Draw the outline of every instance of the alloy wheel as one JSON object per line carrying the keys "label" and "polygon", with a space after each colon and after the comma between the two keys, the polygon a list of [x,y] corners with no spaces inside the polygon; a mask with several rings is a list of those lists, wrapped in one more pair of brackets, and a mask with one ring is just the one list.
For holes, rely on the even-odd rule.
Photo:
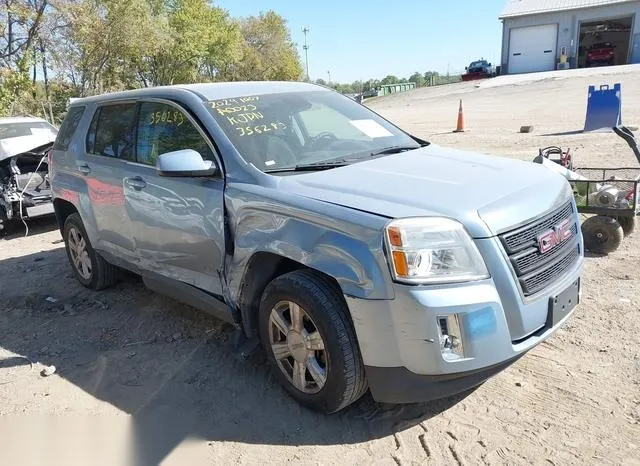
{"label": "alloy wheel", "polygon": [[92,263],[87,248],[87,243],[81,232],[76,227],[72,227],[69,229],[68,242],[69,250],[74,267],[83,279],[90,280],[92,273]]}
{"label": "alloy wheel", "polygon": [[292,384],[303,393],[312,394],[319,392],[326,384],[328,369],[328,360],[324,341],[316,325],[306,311],[297,304],[291,301],[281,301],[272,308],[269,319],[269,342],[278,367]]}

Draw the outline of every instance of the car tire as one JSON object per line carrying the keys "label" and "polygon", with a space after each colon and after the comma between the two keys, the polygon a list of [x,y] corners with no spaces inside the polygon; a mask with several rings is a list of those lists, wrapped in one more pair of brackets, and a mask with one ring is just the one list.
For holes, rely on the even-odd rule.
{"label": "car tire", "polygon": [[585,248],[590,251],[597,254],[607,254],[618,249],[624,237],[623,228],[615,218],[601,215],[596,215],[585,220],[582,224],[582,230]]}
{"label": "car tire", "polygon": [[99,290],[115,284],[119,277],[119,269],[108,262],[95,251],[90,242],[82,221],[79,214],[75,213],[68,216],[65,222],[63,230],[63,237],[68,258],[75,276],[82,285],[93,290]]}
{"label": "car tire", "polygon": [[620,224],[623,230],[625,237],[629,236],[634,232],[636,225],[636,217],[618,216],[617,220]]}
{"label": "car tire", "polygon": [[261,340],[275,376],[291,396],[302,405],[325,414],[335,413],[356,401],[366,392],[367,386],[364,368],[354,331],[348,316],[348,309],[339,288],[330,279],[319,273],[309,270],[297,270],[276,278],[266,287],[261,300],[259,311],[259,327]]}

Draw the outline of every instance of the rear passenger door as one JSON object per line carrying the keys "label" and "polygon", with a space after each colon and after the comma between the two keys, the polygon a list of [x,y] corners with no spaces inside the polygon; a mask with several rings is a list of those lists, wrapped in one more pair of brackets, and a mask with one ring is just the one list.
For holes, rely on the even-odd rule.
{"label": "rear passenger door", "polygon": [[215,294],[223,294],[220,279],[224,252],[223,196],[224,182],[222,176],[208,178],[164,177],[157,174],[155,164],[157,157],[164,153],[184,149],[194,149],[206,160],[211,160],[220,167],[212,145],[198,123],[183,109],[174,103],[161,100],[140,101],[137,123],[136,164],[130,164],[124,183],[126,208],[132,227],[136,253],[143,268],[164,276],[187,283]]}
{"label": "rear passenger door", "polygon": [[136,109],[136,102],[118,102],[102,105],[97,108],[90,125],[86,140],[86,156],[77,161],[77,171],[86,179],[87,193],[93,213],[98,237],[96,247],[131,261],[133,257],[134,245],[129,218],[125,210],[123,183],[127,163],[135,161],[135,140],[134,136]]}

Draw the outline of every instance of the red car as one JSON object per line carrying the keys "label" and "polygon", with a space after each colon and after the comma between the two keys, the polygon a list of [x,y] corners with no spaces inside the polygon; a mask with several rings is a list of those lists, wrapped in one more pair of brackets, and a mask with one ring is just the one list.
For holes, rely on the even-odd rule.
{"label": "red car", "polygon": [[588,50],[586,57],[586,67],[597,65],[613,65],[615,58],[615,46],[607,41],[593,44]]}

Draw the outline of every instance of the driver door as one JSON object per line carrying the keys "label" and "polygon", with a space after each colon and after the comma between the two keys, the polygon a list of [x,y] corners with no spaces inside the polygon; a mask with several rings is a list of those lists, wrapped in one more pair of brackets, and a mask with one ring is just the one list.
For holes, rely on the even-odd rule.
{"label": "driver door", "polygon": [[222,295],[221,273],[224,256],[224,226],[223,207],[224,181],[221,174],[214,178],[169,177],[159,176],[155,168],[155,161],[160,154],[183,149],[194,149],[206,160],[211,160],[220,167],[208,138],[193,118],[173,102],[154,100],[140,102],[137,125],[136,162],[129,165],[124,183],[125,201],[132,227],[136,254],[142,268],[169,278],[190,284],[214,294]]}

